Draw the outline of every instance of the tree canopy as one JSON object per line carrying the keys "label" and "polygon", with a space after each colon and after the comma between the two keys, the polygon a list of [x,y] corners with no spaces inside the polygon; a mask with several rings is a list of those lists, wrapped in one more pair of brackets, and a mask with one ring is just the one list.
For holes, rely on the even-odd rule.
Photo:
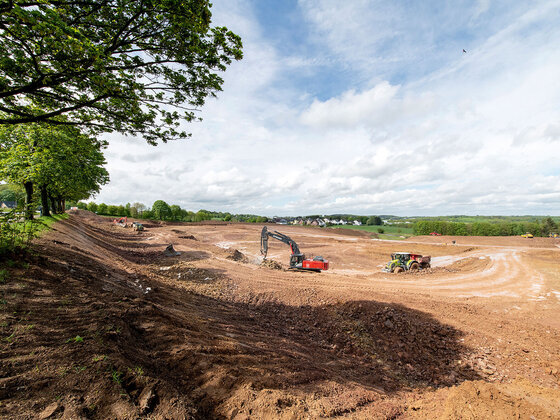
{"label": "tree canopy", "polygon": [[23,124],[15,126],[0,126],[0,179],[25,186],[27,194],[28,217],[32,217],[31,204],[33,192],[33,186],[37,185],[41,191],[43,208],[48,212],[49,205],[46,200],[50,197],[51,203],[58,203],[58,207],[61,211],[65,200],[76,200],[84,199],[95,193],[99,192],[100,186],[108,182],[109,178],[108,173],[104,167],[105,161],[102,151],[106,146],[106,142],[99,141],[84,134],[77,128],[72,126],[50,126],[42,124]]}
{"label": "tree canopy", "polygon": [[118,131],[122,133],[142,136],[150,143],[189,136],[179,127],[182,120],[190,122],[196,119],[195,112],[205,103],[205,99],[221,90],[223,79],[217,74],[233,61],[242,57],[240,37],[224,27],[212,27],[209,0],[98,0],[94,1],[48,0],[27,1],[11,0],[0,4],[0,124],[16,124],[34,122],[45,122],[56,125],[78,124],[100,132]]}

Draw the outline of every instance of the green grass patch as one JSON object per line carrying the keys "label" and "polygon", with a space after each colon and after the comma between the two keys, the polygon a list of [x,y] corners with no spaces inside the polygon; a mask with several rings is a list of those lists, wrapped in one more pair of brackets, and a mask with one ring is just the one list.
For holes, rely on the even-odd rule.
{"label": "green grass patch", "polygon": [[43,216],[37,219],[40,222],[40,227],[38,232],[42,232],[50,230],[55,223],[59,221],[68,219],[70,214],[66,213],[62,213],[64,214],[57,214],[47,217],[48,216]]}
{"label": "green grass patch", "polygon": [[400,240],[408,238],[414,236],[413,227],[407,227],[387,225],[377,226],[379,225],[364,225],[360,226],[350,225],[340,225],[338,226],[331,226],[331,228],[348,229],[368,232],[376,234],[379,239],[388,240]]}
{"label": "green grass patch", "polygon": [[46,217],[41,217],[31,220],[24,220],[24,211],[20,209],[16,209],[4,214],[0,218],[0,255],[5,254],[9,254],[13,252],[17,249],[23,249],[27,247],[33,238],[40,236],[45,232],[51,229],[54,224],[59,221],[68,218],[69,214],[63,214]]}

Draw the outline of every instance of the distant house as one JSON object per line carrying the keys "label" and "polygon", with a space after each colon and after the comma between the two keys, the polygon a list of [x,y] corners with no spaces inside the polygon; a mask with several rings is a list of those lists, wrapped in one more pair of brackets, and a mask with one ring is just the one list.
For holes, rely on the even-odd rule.
{"label": "distant house", "polygon": [[287,225],[288,223],[286,219],[279,219],[276,223],[276,224]]}
{"label": "distant house", "polygon": [[4,201],[0,203],[0,208],[7,209],[11,209],[16,208],[17,204],[17,202],[15,201]]}
{"label": "distant house", "polygon": [[362,225],[361,221],[357,220],[354,220],[353,223],[353,225],[357,226],[361,226]]}

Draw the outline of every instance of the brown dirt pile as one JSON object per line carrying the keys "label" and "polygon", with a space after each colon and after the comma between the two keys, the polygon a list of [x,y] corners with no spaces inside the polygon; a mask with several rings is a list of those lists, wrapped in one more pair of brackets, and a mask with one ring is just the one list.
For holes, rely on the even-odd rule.
{"label": "brown dirt pile", "polygon": [[276,270],[282,270],[283,268],[282,264],[276,261],[268,259],[266,259],[261,262],[260,266]]}
{"label": "brown dirt pile", "polygon": [[233,251],[232,251],[230,255],[226,257],[226,258],[234,261],[246,263],[248,262],[248,258],[242,253],[238,250],[237,249]]}

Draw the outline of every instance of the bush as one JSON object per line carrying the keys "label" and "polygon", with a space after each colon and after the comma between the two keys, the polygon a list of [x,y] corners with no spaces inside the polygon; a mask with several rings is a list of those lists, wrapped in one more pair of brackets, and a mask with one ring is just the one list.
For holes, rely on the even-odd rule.
{"label": "bush", "polygon": [[383,234],[384,233],[384,229],[382,228],[378,228],[377,231],[379,234]]}
{"label": "bush", "polygon": [[24,249],[28,247],[32,239],[36,237],[42,222],[36,219],[24,220],[25,212],[24,207],[22,206],[0,214],[0,255],[4,255],[12,253],[18,249]]}

